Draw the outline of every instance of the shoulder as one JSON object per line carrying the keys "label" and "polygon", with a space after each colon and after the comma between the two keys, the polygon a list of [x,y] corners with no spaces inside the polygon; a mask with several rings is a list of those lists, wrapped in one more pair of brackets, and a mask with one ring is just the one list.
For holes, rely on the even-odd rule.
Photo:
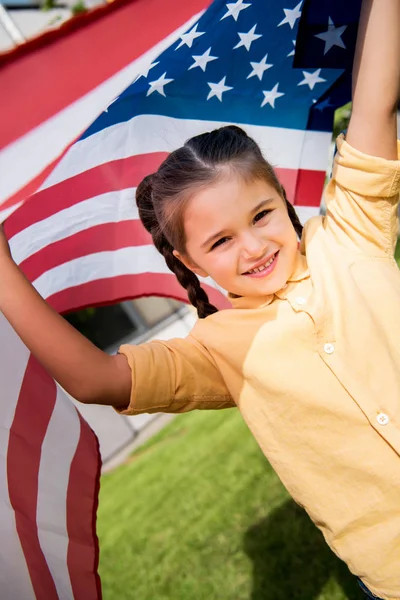
{"label": "shoulder", "polygon": [[189,336],[201,343],[206,343],[207,340],[211,340],[216,335],[220,335],[221,330],[231,325],[233,321],[237,321],[237,316],[238,310],[227,308],[228,309],[223,309],[203,319],[198,319],[190,333]]}
{"label": "shoulder", "polygon": [[[355,148],[347,142],[342,133],[337,139],[337,151],[335,155],[331,183],[336,181],[342,188],[367,197],[372,197],[389,198],[398,194],[400,190],[400,160],[391,160],[377,156],[370,155]],[[398,142],[398,156],[400,152],[400,142]],[[329,192],[327,195],[329,202]]]}
{"label": "shoulder", "polygon": [[300,250],[302,254],[307,255],[308,246],[313,240],[316,241],[316,234],[323,231],[324,225],[324,215],[318,215],[312,217],[308,219],[304,225],[303,230],[302,236],[300,244]]}

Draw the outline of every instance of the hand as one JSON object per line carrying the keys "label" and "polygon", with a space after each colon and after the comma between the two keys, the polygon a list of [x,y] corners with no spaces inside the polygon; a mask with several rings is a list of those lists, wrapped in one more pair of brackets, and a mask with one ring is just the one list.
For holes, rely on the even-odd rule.
{"label": "hand", "polygon": [[8,241],[5,234],[2,223],[1,225],[0,223],[0,257],[4,257],[11,258],[11,253]]}

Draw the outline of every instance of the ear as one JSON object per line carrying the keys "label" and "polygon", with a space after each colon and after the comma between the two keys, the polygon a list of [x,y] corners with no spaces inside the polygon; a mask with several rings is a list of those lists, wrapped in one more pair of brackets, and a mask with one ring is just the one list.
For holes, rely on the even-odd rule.
{"label": "ear", "polygon": [[208,275],[204,270],[199,267],[187,256],[182,254],[175,250],[173,250],[173,255],[179,260],[191,271],[197,275],[201,276],[202,277],[208,277]]}

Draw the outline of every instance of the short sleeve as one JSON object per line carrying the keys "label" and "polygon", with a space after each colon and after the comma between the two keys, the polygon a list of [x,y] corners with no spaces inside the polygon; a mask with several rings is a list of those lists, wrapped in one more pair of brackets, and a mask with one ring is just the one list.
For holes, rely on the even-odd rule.
{"label": "short sleeve", "polygon": [[128,408],[124,410],[117,410],[120,414],[131,415],[142,413],[164,412],[177,413],[189,411],[195,409],[217,409],[235,406],[220,373],[207,349],[189,334],[188,338],[165,341],[154,341],[135,346],[131,345],[122,345],[118,352],[126,356],[132,372],[132,384],[130,402]]}
{"label": "short sleeve", "polygon": [[[335,238],[336,243],[361,253],[378,256],[393,256],[397,240],[398,225],[397,210],[400,188],[400,162],[367,155],[349,145],[341,134],[337,141],[337,151],[334,162],[332,177],[325,191],[325,198],[327,211],[324,223],[326,231]],[[400,142],[398,148],[400,156]]]}

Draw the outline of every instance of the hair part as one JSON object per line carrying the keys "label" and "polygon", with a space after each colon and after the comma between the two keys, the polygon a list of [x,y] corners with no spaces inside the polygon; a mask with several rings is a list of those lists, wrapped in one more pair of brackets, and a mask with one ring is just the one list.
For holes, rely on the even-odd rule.
{"label": "hair part", "polygon": [[163,255],[168,267],[175,275],[180,283],[187,291],[190,302],[197,308],[199,318],[204,318],[218,310],[209,300],[196,275],[174,256],[173,251],[177,250],[180,254],[186,255],[186,242],[183,218],[185,207],[192,196],[202,188],[216,182],[227,174],[227,170],[236,174],[246,181],[263,180],[270,184],[281,196],[286,204],[290,220],[299,238],[302,234],[302,226],[292,204],[287,200],[286,193],[279,181],[272,166],[265,160],[258,145],[241,128],[231,125],[191,138],[180,148],[171,153],[160,166],[157,172],[144,178],[137,188],[136,199],[140,218],[145,228],[149,232],[158,251]]}

